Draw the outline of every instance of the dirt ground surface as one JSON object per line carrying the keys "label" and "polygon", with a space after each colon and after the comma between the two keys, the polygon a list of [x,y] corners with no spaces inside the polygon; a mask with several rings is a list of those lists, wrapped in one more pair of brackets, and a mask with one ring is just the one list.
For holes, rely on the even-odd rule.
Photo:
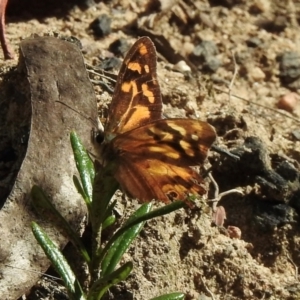
{"label": "dirt ground surface", "polygon": [[[71,1],[27,1],[10,0],[7,15],[7,36],[16,54],[20,40],[34,34],[54,32],[67,36],[73,36],[81,41],[83,54],[87,64],[97,67],[103,65],[117,55],[121,60],[123,56],[112,51],[125,52],[139,36],[148,35],[153,40],[158,52],[158,76],[163,97],[165,115],[169,117],[188,117],[206,120],[215,127],[218,135],[217,146],[230,152],[236,157],[231,157],[219,151],[211,151],[205,167],[212,167],[212,174],[221,193],[234,189],[239,190],[223,196],[217,205],[225,207],[226,217],[223,225],[215,226],[212,220],[212,202],[204,199],[196,210],[187,209],[150,221],[125,256],[124,261],[133,260],[135,269],[129,279],[110,291],[107,299],[146,299],[166,293],[180,291],[186,293],[186,299],[300,299],[300,286],[298,272],[300,257],[299,213],[300,209],[300,175],[299,171],[300,147],[300,105],[298,91],[300,84],[300,1],[243,0],[147,1],[114,0],[77,6]],[[65,299],[60,288],[44,281],[21,299]],[[104,85],[95,84],[100,114],[105,116],[112,95]],[[122,199],[119,194],[117,209],[120,222],[139,205],[136,200]],[[111,21],[111,30],[100,38],[89,26],[95,19],[105,14],[102,20]],[[218,197],[217,187],[206,177],[208,191],[207,200]],[[18,55],[15,60],[0,62],[0,67],[16,66]],[[109,46],[114,42],[121,39],[121,47]],[[109,70],[117,74],[118,67]]]}

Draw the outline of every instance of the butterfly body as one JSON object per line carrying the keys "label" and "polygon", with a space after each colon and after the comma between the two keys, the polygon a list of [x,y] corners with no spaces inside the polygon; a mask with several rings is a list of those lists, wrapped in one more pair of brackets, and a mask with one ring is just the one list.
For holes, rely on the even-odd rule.
{"label": "butterfly body", "polygon": [[150,39],[142,36],[132,47],[125,58],[119,74],[107,121],[104,132],[105,137],[102,147],[102,157],[106,164],[111,164],[113,175],[119,183],[122,189],[131,196],[137,198],[142,202],[154,200],[162,201],[167,203],[176,200],[186,201],[190,195],[201,195],[205,193],[200,175],[189,166],[200,165],[207,156],[207,152],[216,137],[214,128],[205,122],[189,119],[163,119],[161,94],[156,75],[156,55],[154,46]]}

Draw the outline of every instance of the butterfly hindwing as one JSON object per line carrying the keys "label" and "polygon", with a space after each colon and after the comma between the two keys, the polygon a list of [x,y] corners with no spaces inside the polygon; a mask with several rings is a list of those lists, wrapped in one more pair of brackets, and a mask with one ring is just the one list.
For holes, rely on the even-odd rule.
{"label": "butterfly hindwing", "polygon": [[126,156],[130,160],[131,153],[136,156],[145,157],[149,159],[156,159],[166,163],[181,166],[192,166],[201,164],[206,157],[208,151],[215,139],[215,131],[213,127],[207,123],[198,120],[188,119],[161,119],[137,128],[118,136],[112,141],[112,147],[111,151],[117,151],[117,155],[122,157]]}
{"label": "butterfly hindwing", "polygon": [[160,89],[157,79],[156,72],[156,54],[154,46],[151,40],[146,37],[142,37],[131,47],[124,60],[120,70],[115,89],[109,112],[107,124],[105,130],[106,134],[118,134],[143,125],[147,123],[162,118],[162,103]]}
{"label": "butterfly hindwing", "polygon": [[116,178],[120,184],[123,191],[124,191],[132,197],[139,199],[142,202],[148,202],[152,200],[159,200],[166,203],[179,200],[188,202],[189,196],[198,194],[201,195],[205,193],[205,189],[201,185],[202,179],[197,172],[190,168],[185,168],[167,164],[155,159],[144,159],[142,160],[138,158],[134,159],[130,161],[128,160],[123,161],[121,160],[116,173]]}

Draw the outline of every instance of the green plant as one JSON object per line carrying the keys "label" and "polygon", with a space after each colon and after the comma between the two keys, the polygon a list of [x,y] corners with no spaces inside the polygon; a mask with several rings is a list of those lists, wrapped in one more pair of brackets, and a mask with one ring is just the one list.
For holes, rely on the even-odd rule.
{"label": "green plant", "polygon": [[[32,188],[32,197],[35,208],[42,211],[59,222],[70,240],[77,248],[88,268],[90,281],[88,290],[84,291],[81,284],[72,270],[61,252],[37,223],[32,222],[32,230],[35,237],[54,267],[61,277],[68,291],[70,299],[79,300],[97,300],[102,298],[102,297],[110,287],[127,278],[133,268],[132,262],[128,262],[117,268],[117,265],[125,252],[144,226],[145,222],[150,219],[167,214],[184,206],[184,202],[175,202],[158,209],[151,211],[152,203],[145,203],[133,214],[129,218],[122,227],[118,229],[106,243],[105,246],[102,241],[101,236],[103,229],[108,227],[115,223],[115,218],[112,213],[114,207],[116,202],[109,203],[111,199],[118,187],[118,185],[110,171],[112,166],[108,165],[95,174],[94,165],[76,134],[72,131],[71,136],[71,143],[75,158],[76,165],[80,175],[80,180],[76,177],[72,178],[78,191],[82,196],[87,206],[92,232],[92,249],[90,254],[86,249],[77,233],[71,227],[59,212],[55,208],[42,190],[37,185]],[[154,298],[152,300],[166,300],[183,299],[185,294],[179,293],[173,293]]]}

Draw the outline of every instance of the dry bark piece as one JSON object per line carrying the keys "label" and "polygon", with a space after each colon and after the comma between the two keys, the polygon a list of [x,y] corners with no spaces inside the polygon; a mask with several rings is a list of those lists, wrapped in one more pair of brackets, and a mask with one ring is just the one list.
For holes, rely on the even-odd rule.
{"label": "dry bark piece", "polygon": [[15,140],[14,147],[20,142],[21,137],[14,135],[24,118],[26,124],[28,118],[30,129],[26,154],[16,178],[14,185],[0,213],[0,254],[1,262],[0,299],[16,299],[26,292],[37,280],[39,276],[36,272],[20,271],[22,269],[43,272],[48,268],[49,262],[33,237],[30,225],[31,221],[36,220],[42,226],[58,245],[62,246],[66,244],[67,240],[52,223],[48,222],[45,217],[36,215],[33,211],[30,204],[30,190],[34,184],[39,185],[46,193],[63,216],[67,218],[74,228],[78,226],[85,213],[85,205],[73,185],[72,176],[77,173],[69,140],[69,134],[71,130],[75,130],[81,138],[87,149],[93,152],[93,147],[90,140],[90,132],[93,125],[91,120],[96,120],[97,114],[96,103],[93,89],[86,72],[81,52],[74,44],[51,37],[39,37],[23,40],[20,46],[19,76],[20,80],[17,94],[22,96],[8,100],[9,105],[7,121],[9,128],[3,128],[8,132],[12,132],[11,138]]}

